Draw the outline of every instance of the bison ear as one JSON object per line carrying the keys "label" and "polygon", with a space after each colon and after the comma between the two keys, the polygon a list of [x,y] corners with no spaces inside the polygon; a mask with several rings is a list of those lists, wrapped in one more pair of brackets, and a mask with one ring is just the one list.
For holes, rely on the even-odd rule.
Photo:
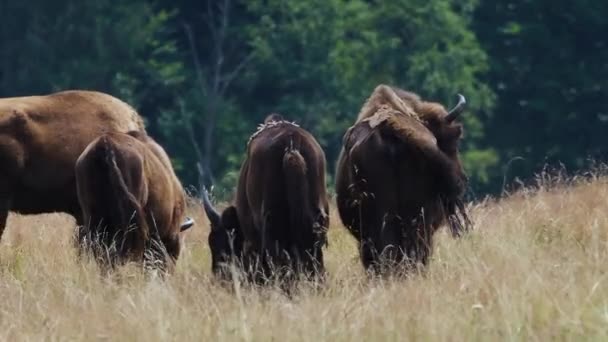
{"label": "bison ear", "polygon": [[230,229],[236,229],[239,227],[239,223],[237,211],[235,206],[231,205],[224,210],[221,216],[221,220],[225,228]]}

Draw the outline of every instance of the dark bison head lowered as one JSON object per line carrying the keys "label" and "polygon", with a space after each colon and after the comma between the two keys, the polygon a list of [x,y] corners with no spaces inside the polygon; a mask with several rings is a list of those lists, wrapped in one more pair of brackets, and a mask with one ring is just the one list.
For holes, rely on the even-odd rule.
{"label": "dark bison head lowered", "polygon": [[143,262],[144,257],[163,269],[171,269],[179,255],[181,247],[180,232],[190,228],[194,222],[189,219],[184,221],[185,203],[184,191],[174,172],[169,159],[164,150],[147,135],[137,132],[129,132],[129,134],[117,133],[104,134],[90,144],[76,162],[76,175],[78,198],[83,212],[84,226],[79,228],[78,240],[81,248],[90,249],[103,266],[128,261]]}
{"label": "dark bison head lowered", "polygon": [[345,134],[342,151],[338,162],[336,178],[337,206],[343,223],[360,243],[361,258],[366,269],[378,273],[392,273],[403,269],[394,266],[404,265],[406,270],[419,263],[426,264],[431,251],[433,234],[443,223],[448,222],[454,235],[458,235],[470,225],[462,200],[467,183],[467,179],[459,159],[458,144],[462,134],[462,125],[454,121],[464,110],[465,100],[460,94],[458,104],[448,112],[440,104],[423,101],[415,94],[380,84],[374,91],[363,107],[355,124]]}
{"label": "dark bison head lowered", "polygon": [[234,256],[241,261],[251,279],[262,280],[300,271],[307,275],[319,275],[324,273],[322,247],[326,240],[326,231],[329,225],[328,206],[325,184],[325,156],[320,146],[310,133],[292,123],[285,121],[277,114],[272,114],[250,139],[246,157],[241,168],[235,200],[221,215],[213,208],[207,196],[203,196],[204,206],[212,227],[209,239],[212,255],[212,268],[215,273],[222,273],[220,266]]}

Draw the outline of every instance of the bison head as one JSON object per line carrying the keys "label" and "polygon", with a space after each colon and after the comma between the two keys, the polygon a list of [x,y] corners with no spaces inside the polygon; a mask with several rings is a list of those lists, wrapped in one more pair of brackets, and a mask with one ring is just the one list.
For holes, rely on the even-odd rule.
{"label": "bison head", "polygon": [[[427,128],[435,135],[439,149],[449,157],[455,164],[455,171],[461,180],[458,190],[458,196],[454,198],[448,198],[444,199],[445,208],[451,230],[453,235],[458,236],[464,231],[468,230],[472,224],[467,215],[463,202],[463,195],[468,179],[461,164],[459,156],[459,142],[462,136],[463,132],[462,124],[455,121],[464,111],[466,104],[465,97],[458,93],[458,103],[447,113],[443,107],[434,111],[438,115],[429,115],[426,121]],[[431,106],[436,104],[427,104]]]}
{"label": "bison head", "polygon": [[458,104],[448,112],[441,106],[437,104],[428,102],[423,104],[423,111],[432,113],[435,115],[426,115],[425,118],[427,128],[433,133],[437,140],[438,147],[445,153],[453,159],[458,159],[458,149],[459,141],[463,133],[463,125],[455,121],[462,113],[465,109],[466,103],[464,96],[458,94]]}
{"label": "bison head", "polygon": [[220,214],[212,205],[206,190],[204,190],[202,196],[203,206],[210,223],[210,232],[208,238],[208,243],[210,247],[212,259],[212,272],[217,275],[223,277],[227,276],[225,267],[231,260],[233,255],[238,254],[238,245],[237,236],[239,227],[239,223],[236,209],[233,205],[228,207]]}

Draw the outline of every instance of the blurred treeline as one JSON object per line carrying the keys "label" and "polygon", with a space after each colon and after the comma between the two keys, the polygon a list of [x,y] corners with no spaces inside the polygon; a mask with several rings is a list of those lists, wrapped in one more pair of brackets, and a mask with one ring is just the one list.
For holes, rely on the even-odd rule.
{"label": "blurred treeline", "polygon": [[589,160],[606,158],[608,146],[608,1],[523,0],[515,1],[467,0],[209,0],[92,0],[0,0],[0,97],[47,93],[72,88],[106,91],[132,104],[146,118],[150,133],[165,146],[185,184],[198,184],[197,162],[201,163],[207,179],[228,192],[233,188],[249,135],[268,112],[279,112],[313,132],[326,151],[330,183],[343,133],[355,118],[360,106],[378,83],[389,83],[418,93],[423,97],[451,106],[458,91],[466,96],[470,107],[464,117],[466,136],[461,150],[476,194],[499,191],[517,177],[527,179],[546,164],[564,165],[571,170],[585,168]]}

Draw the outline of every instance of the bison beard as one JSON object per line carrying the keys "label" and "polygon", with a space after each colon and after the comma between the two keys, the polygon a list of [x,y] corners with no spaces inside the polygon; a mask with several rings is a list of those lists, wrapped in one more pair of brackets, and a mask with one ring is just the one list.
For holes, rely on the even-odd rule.
{"label": "bison beard", "polygon": [[440,105],[421,101],[415,94],[379,85],[364,106],[355,125],[349,129],[344,138],[344,147],[339,158],[336,179],[337,204],[341,220],[359,242],[361,258],[366,269],[376,274],[390,274],[406,272],[419,264],[426,265],[432,249],[434,232],[448,220],[454,235],[458,235],[470,225],[461,199],[467,182],[458,157],[457,144],[461,134],[461,126],[452,122],[462,110],[464,98],[460,99],[457,109],[448,114]]}

